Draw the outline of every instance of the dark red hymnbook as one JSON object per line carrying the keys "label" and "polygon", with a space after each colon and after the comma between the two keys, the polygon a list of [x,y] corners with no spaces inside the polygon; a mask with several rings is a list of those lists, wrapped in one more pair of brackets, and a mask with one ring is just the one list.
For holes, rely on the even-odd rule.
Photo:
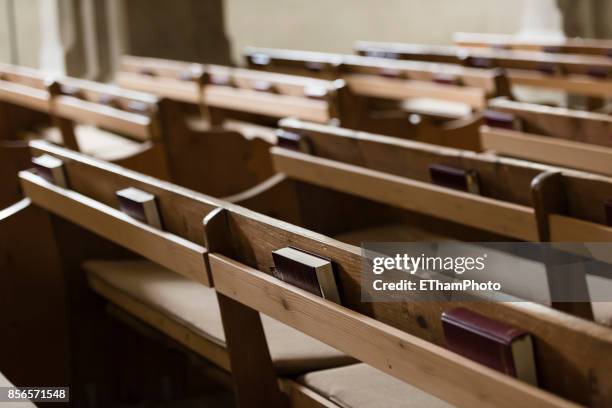
{"label": "dark red hymnbook", "polygon": [[447,348],[465,357],[489,367],[537,386],[537,376],[532,337],[529,333],[521,329],[479,314],[464,308],[458,308],[443,312],[442,320]]}

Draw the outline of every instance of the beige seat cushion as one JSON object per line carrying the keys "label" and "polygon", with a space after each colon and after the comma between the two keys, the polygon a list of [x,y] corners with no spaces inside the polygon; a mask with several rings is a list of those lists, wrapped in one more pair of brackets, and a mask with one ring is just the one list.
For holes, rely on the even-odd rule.
{"label": "beige seat cushion", "polygon": [[[142,150],[142,143],[130,139],[96,127],[88,125],[77,125],[75,128],[75,135],[81,152],[103,160],[112,161],[128,157]],[[54,143],[61,144],[62,140],[61,133],[57,127],[49,127],[41,130],[36,134],[30,134],[26,137],[33,138],[39,138],[42,136],[43,139]]]}
{"label": "beige seat cushion", "polygon": [[299,382],[342,407],[349,408],[438,408],[449,408],[451,405],[408,384],[394,378],[366,364],[354,364],[354,365],[308,373],[298,379]]}
{"label": "beige seat cushion", "polygon": [[[189,280],[154,263],[143,260],[114,262],[110,261],[89,261],[84,264],[91,282],[98,280],[113,288],[130,296],[139,302],[157,310],[188,327],[200,335],[215,342],[224,344],[225,338],[215,291]],[[332,348],[294,329],[262,314],[262,320],[273,361],[279,373],[290,375],[320,369],[352,364],[355,360]]]}

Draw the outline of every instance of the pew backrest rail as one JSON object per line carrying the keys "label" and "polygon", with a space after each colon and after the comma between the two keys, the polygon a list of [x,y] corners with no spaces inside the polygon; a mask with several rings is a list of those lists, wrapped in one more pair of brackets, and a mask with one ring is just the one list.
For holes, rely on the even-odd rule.
{"label": "pew backrest rail", "polygon": [[[68,184],[67,188],[60,187],[37,175],[35,171],[21,171],[20,177],[24,193],[36,204],[55,214],[87,229],[191,279],[207,285],[211,285],[206,264],[205,227],[202,219],[220,206],[219,201],[204,195],[98,160],[45,143],[46,142],[31,142],[33,157],[46,154],[59,158],[62,162]],[[154,195],[162,223],[162,229],[157,229],[127,215],[119,210],[116,192],[130,186]]]}

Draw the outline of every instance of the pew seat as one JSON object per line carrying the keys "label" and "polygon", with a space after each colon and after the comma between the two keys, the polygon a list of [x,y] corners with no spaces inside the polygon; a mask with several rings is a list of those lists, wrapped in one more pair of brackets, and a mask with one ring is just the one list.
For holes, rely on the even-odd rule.
{"label": "pew seat", "polygon": [[[143,260],[125,261],[92,261],[85,262],[84,268],[87,272],[90,286],[98,293],[129,312],[146,321],[146,316],[141,315],[143,310],[152,309],[158,314],[189,329],[193,335],[225,347],[225,336],[215,290],[196,283],[152,262]],[[355,363],[354,359],[294,329],[262,314],[262,322],[270,348],[271,356],[279,375],[296,375],[311,371]],[[140,305],[138,309],[128,306],[126,302],[117,301],[126,297]]]}
{"label": "pew seat", "polygon": [[346,408],[418,408],[424,407],[433,408],[447,408],[451,405],[406,383],[396,379],[366,364],[361,363],[348,366],[329,369],[308,373],[297,379],[300,383],[341,407]]}
{"label": "pew seat", "polygon": [[[75,125],[75,136],[81,152],[106,161],[116,161],[131,156],[140,152],[143,148],[143,144],[141,143],[94,126],[86,125]],[[62,144],[62,137],[60,129],[53,127],[41,128],[36,134],[29,134],[24,137],[27,139],[42,139],[55,144]]]}

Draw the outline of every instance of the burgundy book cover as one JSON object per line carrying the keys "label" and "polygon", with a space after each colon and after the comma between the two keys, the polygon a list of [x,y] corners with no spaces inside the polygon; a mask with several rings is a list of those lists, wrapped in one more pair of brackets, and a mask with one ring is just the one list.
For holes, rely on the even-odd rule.
{"label": "burgundy book cover", "polygon": [[548,75],[553,75],[558,72],[562,72],[562,70],[561,66],[555,63],[547,62],[542,62],[538,65],[537,69],[538,71]]}
{"label": "burgundy book cover", "polygon": [[445,187],[467,192],[478,193],[479,190],[477,178],[477,173],[439,164],[433,164],[429,166],[430,176],[433,183]]}
{"label": "burgundy book cover", "polygon": [[529,334],[525,331],[497,320],[494,320],[464,308],[457,308],[442,313],[442,322],[447,348],[465,357],[516,378],[516,372],[512,352],[512,341]]}
{"label": "burgundy book cover", "polygon": [[486,125],[491,127],[500,128],[511,130],[516,130],[516,119],[515,115],[506,112],[502,112],[491,110],[485,110],[483,114],[484,121]]}
{"label": "burgundy book cover", "polygon": [[300,134],[283,130],[282,129],[277,131],[277,145],[284,148],[299,151],[301,150],[301,143],[302,137]]}
{"label": "burgundy book cover", "polygon": [[307,265],[301,263],[289,258],[273,252],[272,254],[274,265],[273,272],[273,276],[283,281],[321,297],[323,297],[315,270]]}
{"label": "burgundy book cover", "polygon": [[146,215],[145,210],[142,204],[125,198],[117,194],[117,198],[119,202],[119,206],[121,211],[131,217],[143,223],[147,223]]}
{"label": "burgundy book cover", "polygon": [[379,75],[386,78],[391,78],[393,79],[402,77],[402,72],[399,70],[391,68],[381,68],[379,71]]}
{"label": "burgundy book cover", "polygon": [[479,68],[492,68],[494,65],[492,61],[490,59],[481,57],[468,57],[467,64],[472,67]]}
{"label": "burgundy book cover", "polygon": [[606,67],[596,66],[592,67],[587,68],[587,75],[599,79],[604,79],[608,78],[610,74],[610,70]]}
{"label": "burgundy book cover", "polygon": [[456,76],[451,74],[447,74],[440,73],[436,74],[435,74],[433,79],[435,83],[449,85],[458,85],[461,83],[460,79]]}
{"label": "burgundy book cover", "polygon": [[315,72],[321,72],[324,68],[324,64],[320,62],[314,61],[309,61],[305,62],[305,67],[308,71]]}

